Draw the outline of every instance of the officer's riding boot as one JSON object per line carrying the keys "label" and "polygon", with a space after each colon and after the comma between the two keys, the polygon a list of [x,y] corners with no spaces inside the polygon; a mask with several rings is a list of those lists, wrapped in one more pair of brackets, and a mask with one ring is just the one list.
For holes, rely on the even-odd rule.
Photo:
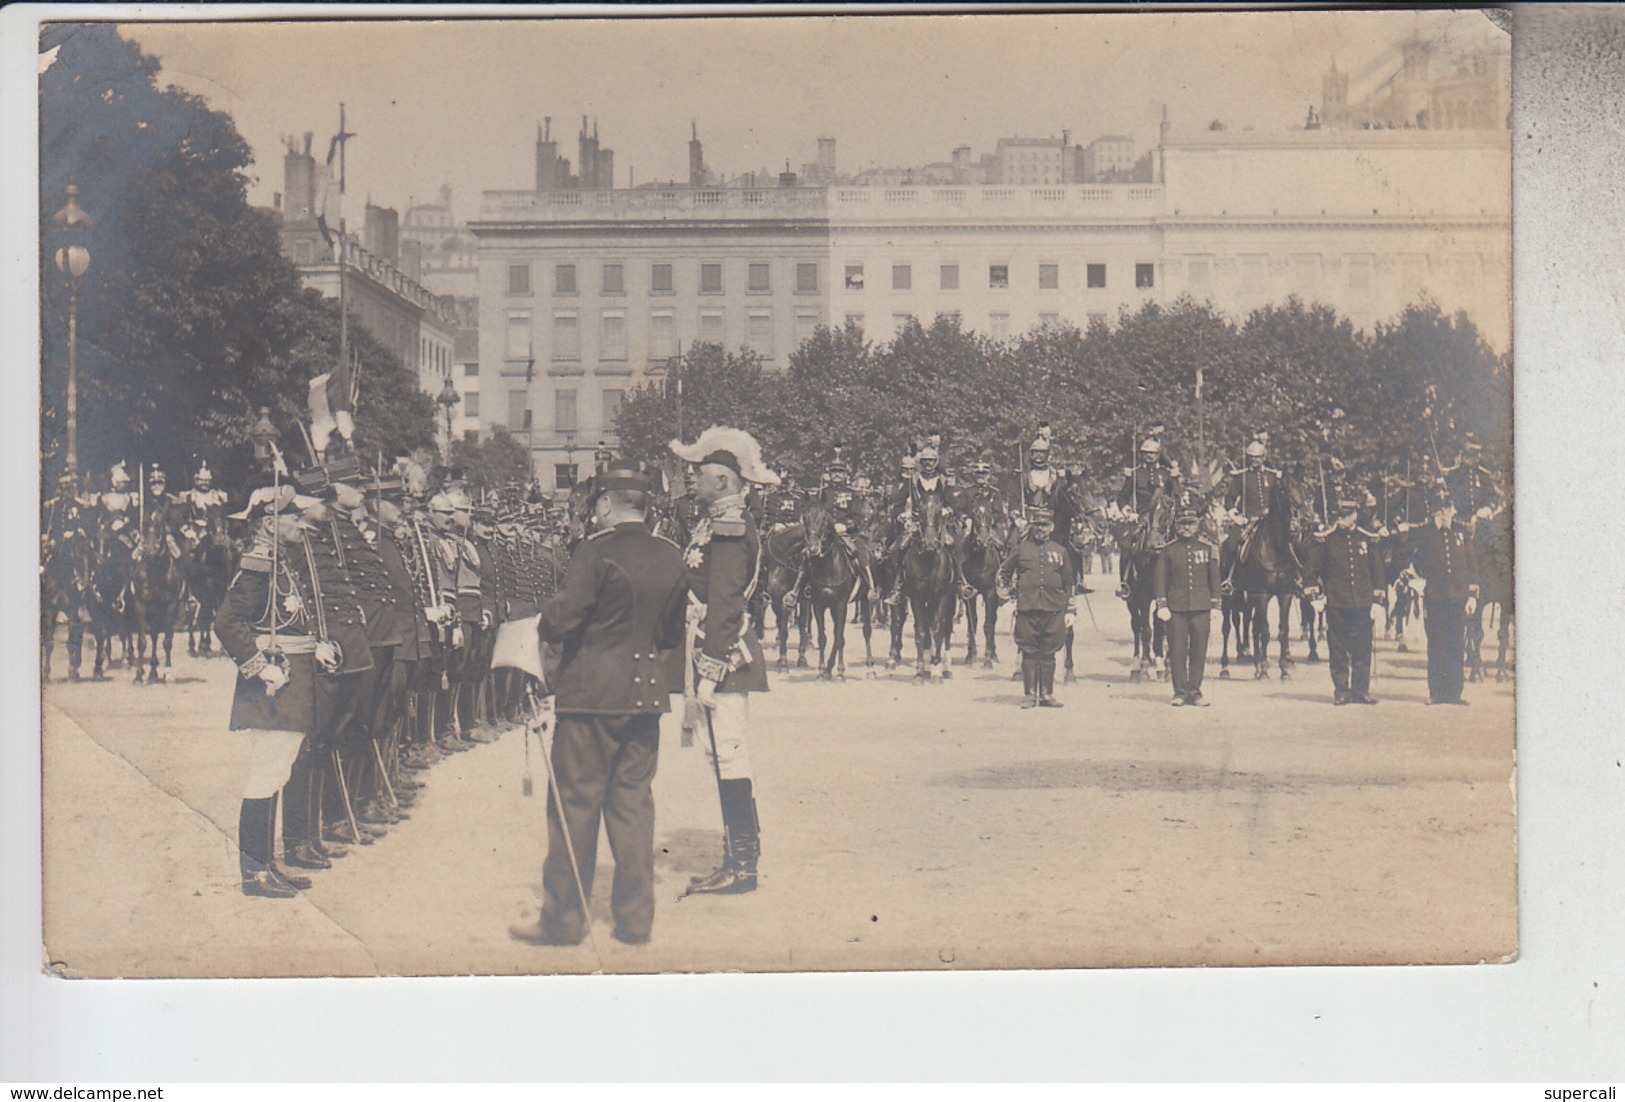
{"label": "officer's riding boot", "polygon": [[274,814],[274,804],[271,798],[243,799],[240,812],[239,833],[241,888],[244,895],[271,898],[289,898],[298,894],[297,888],[276,873],[272,860],[272,822]]}
{"label": "officer's riding boot", "polygon": [[1021,664],[1024,686],[1024,698],[1021,707],[1026,710],[1038,706],[1038,687],[1037,660],[1032,656],[1022,653]]}
{"label": "officer's riding boot", "polygon": [[1039,706],[1047,708],[1059,708],[1065,706],[1054,697],[1054,681],[1056,665],[1056,659],[1052,654],[1039,659]]}
{"label": "officer's riding boot", "polygon": [[759,830],[751,779],[719,780],[719,793],[722,806],[726,844],[726,853],[723,864],[710,875],[691,882],[687,894],[744,894],[755,890],[760,849]]}

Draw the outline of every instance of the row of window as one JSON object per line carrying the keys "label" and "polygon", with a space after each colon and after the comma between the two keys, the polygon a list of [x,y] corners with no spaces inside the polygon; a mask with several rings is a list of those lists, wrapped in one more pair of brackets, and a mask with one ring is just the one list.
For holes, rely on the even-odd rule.
{"label": "row of window", "polygon": [[[656,262],[649,265],[648,294],[675,294],[675,264],[668,262]],[[725,294],[724,265],[719,262],[701,262],[698,267],[698,290],[700,294]],[[748,293],[769,294],[773,289],[773,264],[766,262],[751,262],[747,264],[745,289]],[[626,265],[619,262],[606,262],[600,266],[599,293],[613,295],[626,293]],[[573,263],[556,263],[554,267],[553,294],[574,295],[580,293],[579,267]],[[798,294],[819,292],[819,265],[815,262],[798,262],[795,266],[795,290]],[[531,264],[509,264],[508,275],[508,292],[511,296],[532,294]]]}
{"label": "row of window", "polygon": [[[938,264],[937,290],[956,291],[961,289],[961,266],[956,263]],[[1047,262],[1037,265],[1037,285],[1039,290],[1061,290],[1060,264]],[[910,291],[914,289],[914,268],[912,264],[899,263],[891,265],[891,290],[896,291]],[[1108,287],[1108,264],[1091,262],[1085,265],[1085,288],[1103,290]],[[993,263],[988,265],[987,286],[995,290],[1008,290],[1011,285],[1010,265],[1006,263]],[[865,264],[855,263],[845,265],[844,288],[850,292],[860,292],[866,289]],[[1135,263],[1134,268],[1134,284],[1137,289],[1155,288],[1155,263]]]}
{"label": "row of window", "polygon": [[[621,362],[630,358],[626,311],[609,309],[599,316],[597,359]],[[582,357],[581,318],[576,311],[558,311],[552,315],[552,345],[549,357],[555,361],[576,361]],[[648,320],[646,356],[651,360],[663,360],[678,353],[677,318],[672,310],[651,311]],[[512,363],[530,363],[535,358],[531,313],[515,311],[508,314],[504,358]],[[747,310],[745,318],[745,346],[767,358],[775,355],[775,321],[772,309]],[[726,344],[725,311],[720,307],[700,311],[697,321],[696,339],[701,342]],[[812,335],[821,320],[816,311],[798,310],[794,316],[794,340],[797,345]]]}
{"label": "row of window", "polygon": [[[579,418],[579,391],[572,387],[560,387],[553,390],[553,432],[572,433],[582,430]],[[534,412],[530,405],[530,392],[528,388],[514,388],[508,392],[507,427],[514,431],[528,431],[534,428]],[[600,418],[596,426],[586,426],[595,429],[602,435],[611,434],[626,392],[621,389],[602,389],[600,393]]]}
{"label": "row of window", "polygon": [[[746,266],[745,292],[759,294],[773,293],[772,263],[750,261]],[[726,294],[722,262],[703,262],[698,265],[698,294]],[[650,294],[675,294],[675,265],[666,261],[650,264],[648,288]],[[600,294],[626,294],[625,264],[608,261],[600,266]],[[555,263],[553,294],[574,295],[581,292],[578,267],[575,263]],[[819,292],[819,275],[817,262],[797,262],[795,266],[795,290],[797,294]],[[511,295],[532,294],[531,264],[510,264],[508,290]],[[1047,261],[1036,266],[1039,290],[1060,290],[1060,264]],[[961,266],[955,263],[938,265],[938,290],[959,290],[961,286]],[[1108,264],[1095,262],[1085,265],[1085,288],[1102,290],[1108,287]],[[914,286],[913,264],[893,264],[891,271],[891,286],[893,291],[910,291]],[[1002,290],[1011,287],[1010,264],[995,263],[988,266],[988,288]],[[865,266],[860,263],[846,264],[844,283],[846,291],[863,291],[866,285]],[[1134,286],[1138,289],[1155,288],[1155,263],[1134,264]]]}

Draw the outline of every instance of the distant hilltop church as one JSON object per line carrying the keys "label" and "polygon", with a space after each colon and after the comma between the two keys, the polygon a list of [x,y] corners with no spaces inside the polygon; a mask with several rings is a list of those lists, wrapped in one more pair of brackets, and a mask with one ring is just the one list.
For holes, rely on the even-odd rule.
{"label": "distant hilltop church", "polygon": [[[1373,61],[1361,75],[1338,70],[1335,57],[1322,82],[1322,103],[1318,113],[1311,108],[1306,128],[1340,130],[1408,129],[1440,130],[1507,129],[1510,125],[1509,79],[1510,53],[1504,46],[1487,45],[1467,52],[1448,74],[1434,74],[1433,46],[1413,36]],[[1351,77],[1357,87],[1376,76],[1397,60],[1398,68],[1374,87],[1362,101],[1350,103]]]}

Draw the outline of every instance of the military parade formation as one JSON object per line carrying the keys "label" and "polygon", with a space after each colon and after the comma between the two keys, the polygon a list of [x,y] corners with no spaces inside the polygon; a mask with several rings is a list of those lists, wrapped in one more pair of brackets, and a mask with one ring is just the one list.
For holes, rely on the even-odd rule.
{"label": "military parade formation", "polygon": [[872,630],[890,630],[883,667],[896,670],[912,623],[915,681],[950,677],[952,631],[964,622],[967,663],[995,664],[997,614],[1010,603],[1024,708],[1055,709],[1058,655],[1071,682],[1080,608],[1098,632],[1089,575],[1115,572],[1133,636],[1130,678],[1168,680],[1175,707],[1202,707],[1213,614],[1220,614],[1221,677],[1229,678],[1231,643],[1260,679],[1293,674],[1291,612],[1315,662],[1322,637],[1327,646],[1334,705],[1375,704],[1370,682],[1376,624],[1403,641],[1407,621],[1424,619],[1430,704],[1462,705],[1466,676],[1482,677],[1483,612],[1493,605],[1501,629],[1496,678],[1504,677],[1513,613],[1507,488],[1471,437],[1426,480],[1317,464],[1313,482],[1273,466],[1263,433],[1231,464],[1164,443],[1165,427],[1152,425],[1123,469],[1100,478],[1065,458],[1050,426],[1041,424],[1009,470],[985,454],[963,458],[963,481],[945,464],[942,433],[906,445],[892,473],[854,473],[837,443],[817,472],[775,471],[751,434],[717,425],[653,465],[599,450],[595,474],[552,503],[532,486],[473,492],[460,472],[404,457],[368,465],[343,444],[310,453],[310,464],[291,470],[274,442],[262,442],[265,475],[236,510],[202,463],[189,490],[171,495],[163,470],[113,467],[97,493],[64,476],[42,516],[43,664],[48,680],[55,637],[65,628],[69,681],[81,681],[87,630],[93,643],[92,680],[122,661],[140,683],[161,681],[177,631],[205,658],[217,637],[238,672],[228,724],[249,746],[239,825],[241,891],[254,897],[294,898],[320,870],[404,820],[435,762],[514,728],[553,733],[548,754],[549,843],[539,915],[513,923],[510,936],[528,944],[571,945],[591,936],[588,914],[601,823],[616,857],[612,907],[619,941],[648,942],[654,917],[653,796],[661,718],[679,697],[685,740],[700,734],[716,780],[723,842],[720,864],[686,892],[734,896],[755,890],[762,847],[748,737],[750,695],[769,689],[766,631],[772,614],[782,674],[794,631],[803,665],[816,627],[819,679],[844,679],[848,618],[860,626],[869,676],[877,676]]}

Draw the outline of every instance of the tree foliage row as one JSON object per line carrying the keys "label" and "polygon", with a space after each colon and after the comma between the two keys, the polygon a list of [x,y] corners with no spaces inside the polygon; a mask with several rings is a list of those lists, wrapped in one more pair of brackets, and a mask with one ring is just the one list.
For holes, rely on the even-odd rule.
{"label": "tree foliage row", "polygon": [[[839,441],[855,469],[887,473],[927,435],[941,432],[946,461],[956,465],[981,457],[1010,469],[1040,423],[1048,421],[1065,462],[1096,474],[1111,476],[1130,460],[1149,425],[1165,424],[1164,441],[1189,462],[1201,444],[1208,460],[1240,461],[1243,447],[1258,433],[1268,433],[1273,460],[1291,466],[1317,461],[1377,474],[1402,472],[1408,455],[1421,472],[1432,469],[1434,446],[1447,464],[1466,432],[1477,434],[1493,464],[1510,465],[1511,364],[1483,341],[1469,318],[1421,302],[1366,334],[1329,307],[1290,299],[1234,322],[1211,306],[1182,299],[1168,305],[1151,303],[1086,329],[1051,324],[1002,342],[964,329],[950,317],[911,323],[888,342],[871,342],[857,328],[821,329],[792,353],[785,371],[766,371],[755,355],[698,344],[681,358],[683,418],[689,438],[711,423],[729,424],[756,432],[774,465],[802,477],[816,477]],[[617,425],[624,449],[635,456],[658,461],[677,428],[676,387],[661,377],[629,394]],[[1203,401],[1195,399],[1199,368]]]}
{"label": "tree foliage row", "polygon": [[[229,484],[239,484],[252,468],[249,432],[261,407],[270,407],[291,463],[306,456],[293,422],[304,418],[309,380],[339,363],[338,304],[302,287],[296,270],[280,253],[276,215],[248,205],[246,173],[252,154],[228,115],[174,86],[159,88],[159,65],[107,24],[53,24],[42,34],[41,49],[50,59],[41,76],[42,455],[58,471],[64,462],[69,287],[53,263],[58,237],[50,223],[72,182],[95,224],[86,241],[92,260],[80,287],[78,317],[78,448],[80,469],[99,473],[118,460],[165,465],[178,485],[201,459]],[[354,323],[348,335],[361,372],[357,449],[364,455],[394,454],[433,443],[434,406],[396,356]]]}

